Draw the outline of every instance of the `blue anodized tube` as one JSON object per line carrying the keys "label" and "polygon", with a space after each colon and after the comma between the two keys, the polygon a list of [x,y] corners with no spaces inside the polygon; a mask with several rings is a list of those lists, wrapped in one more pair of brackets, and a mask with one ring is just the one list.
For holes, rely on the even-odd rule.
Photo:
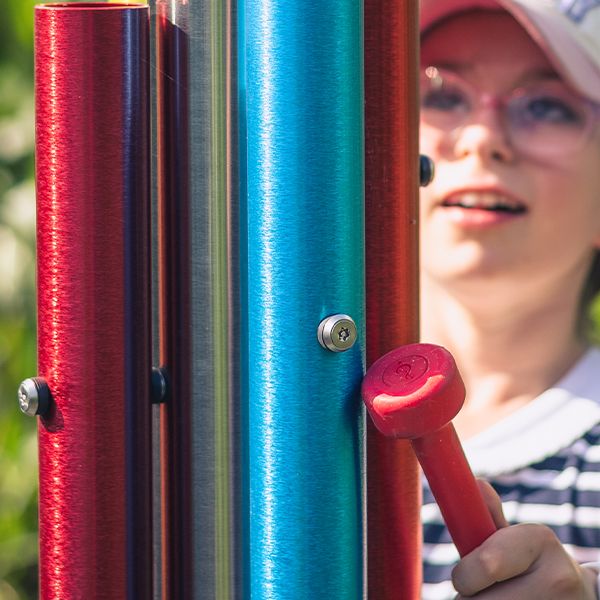
{"label": "blue anodized tube", "polygon": [[[339,600],[363,597],[362,483],[362,415],[358,395],[364,360],[363,118],[362,105],[362,2],[358,0],[248,0],[241,12],[244,55],[240,61],[241,111],[246,130],[247,257],[247,288],[245,293],[248,414],[248,566],[246,598],[258,599]],[[350,350],[338,353],[324,349],[316,339],[320,320],[338,312],[352,316],[358,327],[358,340]]]}

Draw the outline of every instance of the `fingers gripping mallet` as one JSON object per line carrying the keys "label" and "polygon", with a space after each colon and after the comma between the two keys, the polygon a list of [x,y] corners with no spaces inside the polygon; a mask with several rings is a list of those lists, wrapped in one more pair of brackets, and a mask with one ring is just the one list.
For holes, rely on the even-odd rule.
{"label": "fingers gripping mallet", "polygon": [[430,344],[412,344],[395,349],[377,360],[367,372],[362,385],[362,397],[376,426],[385,436],[409,439],[430,485],[452,538],[462,557],[477,547],[495,531],[496,527],[467,461],[451,421],[462,407],[465,396],[464,384],[451,354],[442,347]]}

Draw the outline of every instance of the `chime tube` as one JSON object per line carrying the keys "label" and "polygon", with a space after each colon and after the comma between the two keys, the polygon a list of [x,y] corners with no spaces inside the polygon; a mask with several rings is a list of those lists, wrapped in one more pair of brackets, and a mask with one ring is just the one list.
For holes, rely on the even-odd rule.
{"label": "chime tube", "polygon": [[163,597],[179,599],[240,598],[240,533],[239,364],[238,203],[234,63],[235,25],[233,0],[188,2],[183,0],[157,0],[154,4],[156,19],[160,289],[160,359],[168,374],[170,385],[169,400],[162,406],[163,508],[164,541]]}
{"label": "chime tube", "polygon": [[[311,0],[301,3],[285,0],[255,0],[246,2],[242,16],[245,50],[240,78],[243,91],[240,108],[246,132],[245,160],[247,195],[247,220],[245,322],[246,383],[248,396],[248,569],[246,597],[257,599],[349,599],[363,597],[361,482],[362,454],[362,415],[357,395],[364,364],[364,292],[362,56],[362,3],[356,0]],[[358,342],[346,352],[334,353],[320,346],[316,335],[321,320],[337,312],[349,315],[358,325]]]}
{"label": "chime tube", "polygon": [[[418,341],[418,196],[419,176],[418,133],[418,3],[413,0],[365,0],[365,127],[366,161],[366,248],[367,361],[368,365],[397,346]],[[407,440],[388,439],[377,432],[369,419],[367,431],[368,596],[370,600],[417,600],[421,597],[420,524],[420,485],[416,459]]]}
{"label": "chime tube", "polygon": [[36,158],[38,278],[38,372],[48,383],[52,396],[50,411],[39,420],[40,508],[40,597],[44,599],[150,598],[152,577],[151,538],[149,239],[148,9],[140,5],[78,3],[41,5],[35,8]]}

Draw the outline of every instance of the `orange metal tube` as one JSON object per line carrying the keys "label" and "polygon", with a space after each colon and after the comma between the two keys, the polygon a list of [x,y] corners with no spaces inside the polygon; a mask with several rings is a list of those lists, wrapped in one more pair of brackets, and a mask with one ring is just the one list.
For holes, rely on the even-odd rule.
{"label": "orange metal tube", "polygon": [[[367,299],[367,365],[397,346],[418,341],[418,197],[419,175],[418,132],[418,4],[412,0],[365,0],[366,231]],[[420,488],[417,462],[408,440],[390,440],[379,434],[368,419],[367,458],[368,596],[370,600],[398,599],[419,600],[421,587],[420,534]]]}

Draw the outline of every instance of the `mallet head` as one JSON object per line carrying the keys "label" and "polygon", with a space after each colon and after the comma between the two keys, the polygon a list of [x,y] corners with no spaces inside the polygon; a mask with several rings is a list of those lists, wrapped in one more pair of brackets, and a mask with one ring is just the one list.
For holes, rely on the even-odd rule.
{"label": "mallet head", "polygon": [[412,344],[397,348],[377,360],[369,369],[362,383],[362,397],[377,428],[386,436],[413,439],[438,430],[451,421],[463,405],[465,394],[464,384],[451,354],[443,347],[431,344]]}

